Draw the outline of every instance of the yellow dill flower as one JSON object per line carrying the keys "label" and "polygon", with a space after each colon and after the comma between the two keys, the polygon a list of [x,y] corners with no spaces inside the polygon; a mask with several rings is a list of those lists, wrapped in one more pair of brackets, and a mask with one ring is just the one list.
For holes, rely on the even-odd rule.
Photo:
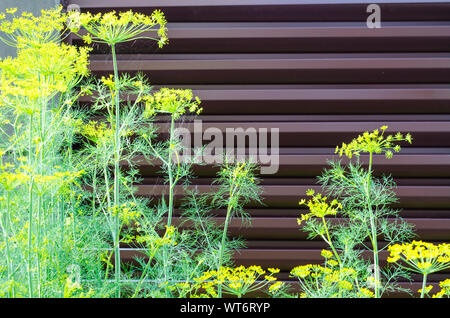
{"label": "yellow dill flower", "polygon": [[375,294],[370,290],[366,288],[360,288],[357,295],[361,298],[374,298],[375,296]]}
{"label": "yellow dill flower", "polygon": [[269,292],[273,294],[274,293],[278,291],[281,287],[285,285],[285,283],[281,282],[277,281],[279,282],[276,282],[269,287]]}
{"label": "yellow dill flower", "polygon": [[388,126],[383,126],[379,129],[375,129],[372,133],[367,132],[367,131],[355,138],[349,144],[342,143],[341,147],[337,146],[335,153],[337,153],[341,156],[344,155],[351,159],[354,155],[358,156],[362,153],[373,153],[377,154],[384,153],[387,158],[392,158],[394,152],[399,152],[402,148],[394,142],[403,141],[412,142],[412,138],[409,133],[404,135],[400,133],[393,135],[384,136],[384,133]]}
{"label": "yellow dill flower", "polygon": [[433,295],[432,294],[432,298],[443,298],[444,295],[445,297],[446,293],[444,289],[443,289],[437,293]]}
{"label": "yellow dill flower", "polygon": [[425,290],[421,289],[418,290],[418,293],[422,294],[423,293],[428,294],[433,288],[433,286],[431,285],[427,285],[429,286],[425,287]]}
{"label": "yellow dill flower", "polygon": [[356,271],[350,268],[333,269],[326,266],[327,262],[324,266],[312,264],[298,266],[291,270],[291,275],[299,280],[300,286],[305,293],[305,297],[316,297],[319,295],[327,295],[327,297],[343,297],[353,290],[353,286],[358,284],[356,276]]}
{"label": "yellow dill flower", "polygon": [[85,137],[94,142],[98,145],[106,145],[111,143],[112,138],[114,134],[113,130],[103,122],[91,121],[89,123],[81,127],[80,131]]}
{"label": "yellow dill flower", "polygon": [[187,111],[198,114],[203,110],[199,107],[200,102],[200,98],[194,96],[191,90],[185,89],[175,89],[163,88],[151,95],[145,96],[141,99],[145,102],[145,115],[148,117],[153,116],[158,113],[162,113],[171,114],[174,119],[177,119]]}
{"label": "yellow dill flower", "polygon": [[340,270],[341,274],[345,277],[354,276],[357,274],[355,270],[351,268],[349,268],[344,267]]}
{"label": "yellow dill flower", "polygon": [[447,280],[442,281],[439,283],[440,287],[445,288],[450,288],[450,279],[445,279]]}
{"label": "yellow dill flower", "polygon": [[331,258],[333,257],[333,253],[331,251],[323,249],[321,252],[321,256],[322,256],[327,259]]}
{"label": "yellow dill flower", "polygon": [[41,10],[41,14],[39,17],[35,17],[32,13],[24,12],[19,16],[15,15],[17,8],[7,9],[6,12],[8,16],[1,15],[0,31],[6,34],[6,37],[0,37],[2,41],[11,46],[17,47],[20,49],[40,45],[51,42],[56,43],[60,42],[62,35],[65,30],[66,15],[62,11],[62,6],[57,6],[59,7],[46,10]]}
{"label": "yellow dill flower", "polygon": [[[198,287],[203,286],[206,281],[213,282],[215,287],[220,285],[224,293],[235,295],[239,297],[243,296],[245,294],[258,290],[270,284],[271,286],[276,285],[271,283],[277,280],[273,275],[278,270],[271,268],[269,275],[263,275],[267,272],[259,266],[253,265],[248,267],[240,266],[235,268],[225,267],[221,267],[219,271],[211,271],[205,272],[199,277],[193,279],[197,284],[195,289],[198,293]],[[272,288],[273,292],[282,286],[279,284]]]}
{"label": "yellow dill flower", "polygon": [[268,281],[275,281],[276,279],[276,278],[272,276],[267,275],[263,277]]}
{"label": "yellow dill flower", "polygon": [[310,209],[310,213],[306,214],[302,214],[300,219],[297,219],[298,224],[301,225],[302,222],[307,220],[312,217],[323,218],[329,215],[336,215],[342,208],[342,204],[335,200],[328,202],[328,198],[319,193],[315,194],[314,190],[307,190],[307,195],[313,198],[309,200],[302,199],[299,203],[301,205],[305,205]]}
{"label": "yellow dill flower", "polygon": [[432,298],[442,298],[445,296],[448,298],[450,298],[450,279],[446,279],[446,280],[440,282],[439,284],[441,288],[441,290],[437,293],[433,295],[432,294]]}
{"label": "yellow dill flower", "polygon": [[30,180],[30,176],[29,175],[22,172],[16,172],[16,173],[5,171],[1,173],[0,174],[0,184],[4,187],[6,191],[11,191],[23,184],[25,184]]}
{"label": "yellow dill flower", "polygon": [[[111,45],[124,42],[133,41],[139,39],[150,39],[158,41],[159,46],[161,47],[168,42],[166,24],[167,22],[163,13],[159,10],[155,10],[151,15],[147,15],[139,13],[135,13],[130,10],[129,11],[116,13],[114,10],[103,14],[99,13],[93,16],[90,12],[84,13],[74,11],[70,13],[67,18],[69,30],[79,35],[90,43],[93,42],[105,43]],[[79,33],[81,26],[90,35],[87,39],[85,35]]]}
{"label": "yellow dill flower", "polygon": [[17,8],[10,8],[6,9],[6,12],[10,14],[15,14],[13,13],[17,12]]}
{"label": "yellow dill flower", "polygon": [[46,192],[52,190],[60,192],[63,192],[70,184],[74,184],[78,178],[82,176],[86,172],[83,170],[72,172],[56,172],[52,175],[47,175],[33,174],[33,179],[35,190],[37,193],[41,195]]}
{"label": "yellow dill flower", "polygon": [[334,267],[339,265],[340,264],[336,261],[332,259],[330,260],[327,261],[327,262],[330,266]]}
{"label": "yellow dill flower", "polygon": [[450,244],[444,243],[436,245],[431,243],[419,241],[414,241],[410,243],[396,244],[389,247],[390,255],[387,260],[392,263],[400,261],[405,264],[401,265],[406,267],[410,270],[417,273],[428,274],[436,272],[450,267]]}
{"label": "yellow dill flower", "polygon": [[113,79],[113,75],[111,73],[108,78],[106,78],[103,76],[101,77],[101,81],[104,85],[108,86],[111,91],[114,92],[115,88],[115,84]]}
{"label": "yellow dill flower", "polygon": [[328,282],[334,283],[335,282],[339,282],[340,276],[340,275],[339,271],[335,271],[331,273],[324,276],[324,279]]}
{"label": "yellow dill flower", "polygon": [[344,281],[339,281],[339,287],[349,291],[350,289],[351,291],[353,287],[352,283],[351,283],[347,281],[343,280]]}
{"label": "yellow dill flower", "polygon": [[12,107],[17,113],[25,113],[30,115],[41,110],[41,104],[46,102],[59,93],[63,93],[78,84],[81,79],[88,74],[88,53],[90,49],[84,48],[79,48],[61,43],[48,42],[38,46],[29,47],[18,51],[16,58],[7,57],[0,62],[0,69],[2,70],[0,78],[0,104]]}
{"label": "yellow dill flower", "polygon": [[304,265],[298,266],[292,269],[290,273],[294,276],[297,277],[304,278],[311,274],[311,265],[307,264],[309,265]]}

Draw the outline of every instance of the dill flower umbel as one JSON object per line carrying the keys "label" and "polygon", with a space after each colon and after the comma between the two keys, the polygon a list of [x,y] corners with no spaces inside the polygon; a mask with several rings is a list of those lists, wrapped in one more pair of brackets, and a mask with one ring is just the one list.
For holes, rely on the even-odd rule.
{"label": "dill flower umbel", "polygon": [[0,14],[0,31],[4,33],[4,36],[0,36],[0,39],[7,44],[11,46],[20,48],[35,47],[49,43],[57,43],[61,40],[61,36],[65,28],[65,22],[67,18],[63,12],[62,14],[62,5],[56,8],[45,10],[41,10],[41,14],[39,17],[35,17],[32,13],[26,12],[22,12],[21,15],[16,15],[17,8],[6,9],[6,14]]}
{"label": "dill flower umbel", "polygon": [[249,267],[241,266],[234,268],[226,267],[222,267],[217,271],[210,271],[204,272],[202,276],[194,279],[196,283],[195,290],[202,288],[213,297],[218,296],[214,288],[214,287],[220,285],[224,293],[234,295],[240,298],[241,297],[246,294],[263,288],[269,284],[269,292],[274,293],[280,289],[284,284],[281,282],[276,282],[277,278],[272,275],[279,272],[280,269],[270,268],[266,271],[259,266],[254,265]]}
{"label": "dill flower umbel", "polygon": [[450,267],[450,244],[444,243],[437,245],[430,243],[419,241],[414,241],[410,243],[400,244],[389,246],[390,255],[387,260],[392,263],[402,261],[401,267],[402,266],[416,273],[427,274],[433,273]]}
{"label": "dill flower umbel", "polygon": [[450,298],[450,279],[446,279],[446,280],[440,282],[439,285],[441,288],[441,290],[437,293],[432,296],[432,298],[441,298],[445,297]]}
{"label": "dill flower umbel", "polygon": [[80,127],[80,133],[88,139],[96,144],[100,148],[106,147],[111,144],[114,136],[114,131],[104,122],[100,122],[92,120],[85,124]]}
{"label": "dill flower umbel", "polygon": [[373,297],[373,293],[360,287],[358,283],[356,271],[351,268],[343,267],[339,269],[333,269],[327,266],[323,266],[316,264],[299,265],[292,269],[290,273],[292,277],[296,277],[299,281],[302,289],[302,297],[345,297],[343,295],[360,297],[364,298],[369,297]]}
{"label": "dill flower umbel", "polygon": [[[88,44],[94,42],[101,43],[105,43],[109,45],[141,39],[148,39],[157,40],[160,47],[167,43],[168,39],[166,35],[167,28],[165,26],[167,22],[163,13],[159,10],[155,10],[150,16],[139,13],[135,13],[131,11],[116,13],[114,10],[103,14],[101,13],[94,15],[88,12],[82,13],[75,11],[70,12],[68,16],[67,23],[70,30],[81,37]],[[158,38],[151,36],[150,32],[154,32]],[[80,27],[84,28],[84,31],[80,32]],[[154,26],[160,26],[157,28]]]}
{"label": "dill flower umbel", "polygon": [[77,48],[63,43],[59,44],[51,42],[39,46],[26,48],[18,51],[16,58],[7,57],[0,62],[0,68],[2,71],[0,77],[0,104],[14,108],[16,112],[30,114],[40,111],[41,104],[55,96],[58,93],[65,93],[71,88],[78,84],[81,79],[88,74],[88,55],[89,49],[85,48]]}
{"label": "dill flower umbel", "polygon": [[422,289],[419,291],[422,298],[431,291],[426,286],[427,277],[429,274],[450,268],[450,244],[444,243],[436,245],[431,243],[419,241],[412,241],[414,242],[393,245],[388,248],[390,255],[387,260],[389,263],[397,263],[397,265],[407,270],[424,275],[423,276],[423,282]]}
{"label": "dill flower umbel", "polygon": [[299,205],[305,205],[309,208],[310,212],[306,214],[302,214],[300,219],[298,219],[298,223],[300,226],[302,222],[307,220],[312,217],[323,218],[330,215],[332,216],[337,214],[342,208],[342,204],[335,200],[330,201],[332,202],[327,202],[328,198],[319,193],[315,195],[315,191],[311,189],[307,191],[307,195],[313,198],[307,201],[304,199],[300,200]]}
{"label": "dill flower umbel", "polygon": [[198,114],[203,110],[199,106],[200,102],[200,98],[194,96],[191,90],[185,89],[177,89],[163,88],[151,95],[145,96],[141,99],[145,102],[145,115],[150,117],[158,113],[169,114],[176,120],[186,112],[187,110],[192,113]]}
{"label": "dill flower umbel", "polygon": [[384,153],[387,159],[392,158],[394,152],[399,152],[402,148],[393,142],[403,141],[412,142],[412,138],[410,134],[397,133],[394,135],[389,135],[385,136],[384,134],[388,126],[383,126],[379,129],[376,129],[370,133],[366,131],[361,135],[357,137],[347,144],[343,142],[341,147],[337,146],[335,152],[341,156],[344,155],[351,159],[354,155],[359,156],[361,152],[378,154]]}

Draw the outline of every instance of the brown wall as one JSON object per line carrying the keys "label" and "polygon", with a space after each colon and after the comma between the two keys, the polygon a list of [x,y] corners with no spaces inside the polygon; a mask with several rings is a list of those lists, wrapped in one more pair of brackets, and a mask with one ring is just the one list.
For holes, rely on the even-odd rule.
{"label": "brown wall", "polygon": [[[248,265],[277,266],[284,270],[283,278],[288,279],[288,271],[295,265],[321,262],[320,250],[325,247],[322,242],[307,240],[305,233],[298,230],[296,219],[301,212],[297,204],[307,188],[317,187],[314,179],[326,165],[326,160],[333,157],[334,147],[365,130],[371,130],[387,124],[390,132],[411,132],[415,141],[392,160],[377,157],[374,162],[377,173],[391,173],[398,183],[399,207],[403,209],[402,216],[415,225],[421,239],[435,242],[450,241],[450,3],[446,1],[375,1],[381,5],[382,29],[368,29],[365,25],[367,1],[338,1],[332,4],[321,1],[242,0],[238,1],[204,0],[179,1],[133,0],[74,0],[84,11],[133,10],[149,13],[155,8],[161,8],[168,20],[170,44],[161,50],[145,41],[120,46],[120,70],[130,72],[142,71],[148,74],[153,84],[191,88],[202,100],[204,124],[224,128],[237,126],[280,127],[281,165],[278,174],[263,177],[265,206],[250,207],[253,227],[243,228],[237,220],[231,223],[231,232],[247,239],[248,248],[235,255],[236,263]],[[92,71],[97,75],[112,73],[112,65],[104,47],[98,47],[91,61]],[[154,195],[161,192],[162,186],[154,186],[157,176],[151,167],[142,165],[145,184],[139,189],[142,195]],[[201,176],[196,181],[205,192],[215,169],[206,167],[198,171]],[[431,283],[450,277],[448,273],[430,276]],[[405,287],[420,288],[417,283]],[[219,213],[218,222],[222,221],[223,214]]]}

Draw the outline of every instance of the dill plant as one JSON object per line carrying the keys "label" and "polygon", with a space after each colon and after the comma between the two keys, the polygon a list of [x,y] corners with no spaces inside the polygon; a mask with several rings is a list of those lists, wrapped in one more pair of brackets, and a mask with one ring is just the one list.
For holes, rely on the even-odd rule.
{"label": "dill plant", "polygon": [[[413,236],[412,227],[399,216],[399,211],[391,208],[391,204],[398,201],[393,190],[395,183],[390,176],[374,177],[373,158],[375,154],[384,154],[388,159],[392,158],[393,154],[402,150],[398,142],[405,141],[411,143],[412,139],[410,134],[385,135],[387,125],[370,132],[365,132],[348,143],[336,148],[336,153],[346,156],[350,159],[357,157],[345,166],[339,161],[330,162],[331,168],[327,169],[318,179],[326,194],[334,198],[341,208],[340,213],[346,220],[333,226],[333,237],[323,235],[327,230],[325,221],[322,226],[312,222],[306,225],[305,230],[311,233],[310,237],[322,236],[327,243],[333,241],[334,246],[333,251],[341,260],[345,258],[345,263],[352,267],[359,266],[360,272],[365,273],[370,287],[374,288],[374,297],[379,298],[385,291],[393,288],[395,278],[406,274],[405,271],[385,269],[382,276],[386,280],[382,281],[381,270],[379,263],[379,252],[398,242],[402,242],[409,239]],[[364,269],[364,263],[360,247],[372,251],[374,276],[367,277],[368,268]],[[369,155],[368,167],[364,169],[358,157],[364,153]],[[380,248],[378,242],[380,236],[387,242],[384,247]],[[366,245],[366,239],[370,241],[370,245]]]}
{"label": "dill plant", "polygon": [[[104,281],[109,281],[110,271],[114,270],[114,289],[117,297],[121,296],[122,288],[129,290],[130,286],[123,286],[122,279],[132,274],[120,263],[120,245],[136,243],[143,244],[150,249],[150,255],[156,251],[152,246],[158,246],[158,242],[164,242],[168,245],[170,241],[164,239],[155,230],[156,226],[160,221],[160,217],[149,206],[149,201],[143,198],[136,197],[136,184],[140,182],[134,159],[145,150],[141,139],[136,136],[138,130],[151,123],[143,114],[140,96],[150,93],[151,88],[145,78],[140,75],[133,77],[123,73],[117,82],[105,77],[88,84],[88,88],[95,96],[90,112],[83,114],[85,118],[79,128],[79,135],[82,146],[75,152],[75,157],[86,162],[86,174],[83,180],[89,191],[83,191],[83,197],[87,203],[84,206],[85,213],[91,218],[93,224],[101,225],[104,221],[103,230],[109,233],[104,239],[107,246],[112,245],[112,250],[104,255],[103,260],[106,266]],[[120,115],[121,119],[119,128],[115,129],[116,116],[111,94],[115,89],[137,97],[133,100],[128,99],[120,100],[122,108]],[[121,169],[118,180],[116,176],[116,161],[115,134],[118,131],[121,145],[120,154],[120,164],[126,164],[127,169]],[[92,119],[97,116],[105,120]],[[144,237],[150,241],[144,243]],[[121,205],[116,204],[116,197]],[[115,182],[119,182],[119,186],[115,186]],[[114,194],[118,188],[120,193]]]}
{"label": "dill plant", "polygon": [[[185,291],[177,282],[192,283],[205,272],[217,269],[220,277],[226,274],[229,279],[220,283],[218,295],[223,291],[240,296],[274,281],[275,268],[260,282],[255,281],[263,272],[255,266],[246,270],[222,267],[227,261],[227,250],[238,245],[226,240],[229,219],[243,212],[244,205],[251,201],[259,201],[261,192],[251,163],[225,164],[220,170],[217,181],[219,190],[215,193],[202,195],[195,191],[187,194],[180,210],[193,226],[190,230],[178,231],[172,224],[174,209],[174,187],[180,183],[187,184],[191,177],[190,164],[180,161],[181,142],[175,137],[175,125],[186,112],[200,114],[200,100],[189,90],[162,89],[155,93],[144,77],[119,74],[115,45],[138,39],[156,40],[162,47],[167,41],[164,15],[158,10],[149,16],[131,12],[98,14],[72,12],[65,15],[59,8],[43,11],[39,18],[25,12],[16,17],[16,10],[10,9],[0,17],[1,40],[18,48],[17,57],[0,60],[0,106],[1,110],[0,145],[0,275],[1,297],[164,297],[185,295]],[[146,157],[160,159],[169,184],[168,206],[164,198],[158,205],[151,207],[149,200],[137,197],[135,185],[140,182],[134,159],[142,154]],[[90,49],[61,43],[68,29],[81,36],[86,43],[106,43],[111,49],[114,73],[109,76],[87,81]],[[157,114],[167,114],[171,117],[168,141],[155,142],[156,134],[153,123]],[[120,246],[138,246],[144,251],[145,257],[136,259],[138,265],[120,264]],[[227,208],[223,231],[208,217],[214,208]],[[90,111],[83,110],[76,102],[85,93],[93,96]],[[270,285],[270,291],[274,294],[283,285],[279,282]],[[245,274],[246,278],[243,284],[234,279]],[[168,221],[161,227],[164,215]],[[119,168],[126,162],[128,169]],[[125,96],[135,96],[134,100]]]}
{"label": "dill plant", "polygon": [[[142,152],[148,161],[159,161],[162,172],[168,185],[167,202],[164,195],[159,204],[159,208],[167,218],[166,225],[167,229],[172,226],[174,210],[174,190],[177,185],[188,185],[190,180],[193,176],[191,170],[192,162],[185,160],[180,155],[183,145],[176,131],[176,126],[186,113],[197,115],[203,110],[199,107],[200,101],[190,90],[163,88],[149,95],[143,96],[144,115],[153,121],[157,115],[169,115],[169,123],[166,140],[159,138],[161,133],[152,126],[140,130],[139,134],[148,151]],[[177,245],[172,247],[168,245],[163,246],[161,263],[163,274],[163,285],[166,297],[179,293],[178,288],[172,283],[181,280],[188,282],[201,271],[210,268],[210,261],[206,255],[212,254],[216,235],[211,223],[204,213],[210,210],[204,196],[195,191],[191,192],[185,187],[186,195],[184,201],[180,207],[182,215],[192,222],[193,226],[190,230],[184,229],[177,240]],[[204,246],[200,252],[198,246]]]}
{"label": "dill plant", "polygon": [[144,132],[142,136],[151,150],[150,155],[161,161],[165,172],[167,173],[169,186],[168,203],[168,216],[167,226],[170,227],[172,222],[174,189],[178,182],[189,174],[190,163],[182,162],[178,153],[182,148],[180,140],[176,138],[175,126],[175,122],[187,111],[198,115],[203,110],[199,107],[200,101],[198,97],[194,97],[191,90],[163,88],[151,95],[144,96],[143,99],[145,106],[144,116],[148,117],[152,117],[158,114],[168,114],[170,118],[169,136],[167,142],[159,143],[154,146],[154,132]]}
{"label": "dill plant", "polygon": [[40,18],[26,12],[18,17],[15,9],[8,9],[6,14],[0,15],[1,40],[18,48],[16,58],[7,57],[0,62],[0,109],[10,118],[4,123],[7,128],[1,130],[0,140],[1,156],[1,191],[6,197],[6,204],[2,204],[2,242],[6,247],[6,278],[1,274],[1,282],[8,292],[8,297],[46,297],[64,294],[64,287],[67,283],[64,272],[69,263],[83,261],[74,255],[84,245],[76,240],[76,234],[67,230],[68,218],[74,219],[72,207],[76,205],[77,199],[74,195],[77,187],[77,181],[83,173],[82,164],[66,166],[65,146],[69,143],[69,137],[75,129],[71,120],[71,106],[81,93],[74,92],[74,88],[88,73],[88,48],[78,48],[60,43],[64,17],[60,8],[44,11]]}
{"label": "dill plant", "polygon": [[303,230],[309,232],[308,238],[312,238],[319,237],[328,245],[331,250],[322,250],[321,254],[325,259],[324,266],[314,264],[310,264],[296,267],[291,271],[291,275],[297,278],[302,288],[301,297],[313,298],[318,297],[322,298],[329,297],[372,297],[373,295],[366,287],[365,263],[359,259],[359,253],[354,250],[355,246],[354,237],[352,237],[353,232],[348,232],[337,226],[331,222],[330,218],[341,214],[343,206],[337,199],[330,200],[325,196],[310,189],[306,194],[312,198],[307,201],[303,198],[299,203],[301,206],[306,205],[310,212],[302,215],[296,222],[300,225],[304,225]]}
{"label": "dill plant", "polygon": [[[217,271],[221,271],[224,258],[224,253],[226,249],[226,243],[228,227],[231,217],[238,216],[247,217],[243,207],[250,202],[261,202],[262,189],[259,185],[259,181],[256,175],[256,165],[250,161],[233,163],[230,158],[226,157],[218,173],[218,177],[215,181],[218,185],[218,189],[214,195],[212,201],[214,206],[226,208],[226,212],[219,252],[217,267]],[[222,286],[218,285],[218,297],[222,297]]]}
{"label": "dill plant", "polygon": [[[167,38],[165,34],[166,30],[165,26],[166,22],[164,15],[161,11],[155,10],[151,16],[130,11],[117,13],[113,11],[103,14],[80,13],[76,11],[69,13],[69,27],[72,32],[78,34],[88,44],[94,42],[107,44],[110,48],[112,57],[114,73],[112,77],[102,80],[110,89],[112,121],[110,123],[113,129],[114,167],[113,196],[114,206],[120,206],[120,163],[123,151],[121,133],[122,122],[121,113],[121,104],[120,97],[121,89],[116,52],[116,45],[122,43],[131,41],[142,38],[157,40],[161,48],[167,42]],[[119,242],[120,222],[117,214],[114,219],[114,246],[115,268],[116,284],[120,286],[120,251]],[[155,32],[157,36],[153,37],[146,36],[145,33],[150,33]],[[117,289],[117,296],[120,297],[120,287]],[[85,32],[85,34],[80,34],[81,27]]]}

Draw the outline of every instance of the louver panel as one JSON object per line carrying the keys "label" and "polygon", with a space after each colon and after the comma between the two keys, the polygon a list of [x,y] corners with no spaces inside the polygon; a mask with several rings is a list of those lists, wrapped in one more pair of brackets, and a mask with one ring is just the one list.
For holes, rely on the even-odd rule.
{"label": "louver panel", "polygon": [[[167,14],[170,44],[162,49],[142,41],[119,46],[119,67],[121,71],[147,74],[156,88],[162,86],[191,88],[203,101],[204,113],[199,117],[203,122],[203,128],[280,128],[280,168],[276,174],[263,176],[264,205],[250,204],[247,211],[252,217],[251,225],[244,226],[238,219],[231,222],[230,235],[245,237],[248,247],[237,252],[234,257],[237,264],[271,266],[282,268],[282,279],[290,281],[288,271],[296,265],[321,262],[320,250],[325,247],[322,241],[308,240],[297,224],[296,219],[303,211],[299,209],[298,202],[309,188],[318,189],[314,177],[327,167],[327,160],[335,159],[334,147],[362,132],[387,124],[390,131],[412,132],[414,142],[391,160],[376,156],[374,161],[376,174],[390,173],[399,185],[395,190],[399,197],[396,207],[403,209],[402,216],[415,227],[420,238],[434,242],[450,242],[450,3],[446,1],[377,1],[382,11],[382,29],[368,29],[365,23],[367,5],[373,1],[279,0],[198,0],[178,1],[172,0],[76,0],[82,11],[96,12],[132,10],[149,13],[158,8]],[[158,198],[167,191],[158,172],[158,163],[135,158],[144,181],[138,188],[138,195]],[[98,76],[112,73],[112,62],[104,45],[95,46],[91,62],[91,71]],[[201,192],[213,190],[210,183],[218,168],[211,166],[194,167],[197,176],[193,185]],[[121,256],[130,261],[140,253],[138,249],[124,247]],[[448,272],[428,277],[432,283],[450,277]],[[215,211],[217,224],[223,223],[225,211]],[[189,228],[177,210],[176,224]],[[402,286],[418,290],[421,284],[404,282]],[[186,118],[180,125],[192,129],[192,119]],[[177,187],[176,198],[179,204],[183,190]],[[81,103],[91,103],[90,97],[82,97]],[[81,40],[74,36],[69,40],[78,44]],[[160,128],[164,132],[165,123],[161,119]]]}

